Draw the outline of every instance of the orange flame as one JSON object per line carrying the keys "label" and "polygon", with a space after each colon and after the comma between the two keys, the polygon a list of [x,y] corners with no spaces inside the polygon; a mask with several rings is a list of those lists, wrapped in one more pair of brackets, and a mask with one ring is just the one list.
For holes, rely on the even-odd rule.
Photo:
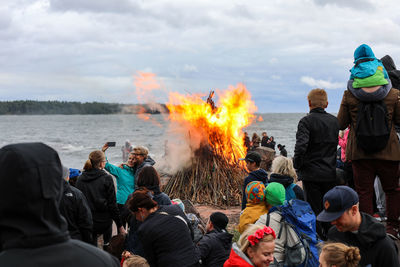
{"label": "orange flame", "polygon": [[253,114],[257,109],[254,103],[251,99],[251,95],[243,84],[238,84],[236,88],[231,86],[225,91],[220,94],[218,103],[214,108],[207,102],[201,99],[202,95],[195,95],[185,96],[178,93],[169,93],[169,102],[167,106],[170,112],[169,117],[171,120],[179,122],[188,126],[190,131],[195,131],[200,134],[202,143],[206,143],[211,147],[212,151],[223,158],[229,163],[235,163],[241,157],[245,156],[246,150],[243,140],[243,134],[242,129],[251,123],[256,118]]}
{"label": "orange flame", "polygon": [[259,116],[257,120],[257,121],[262,122],[263,120],[262,116]]}

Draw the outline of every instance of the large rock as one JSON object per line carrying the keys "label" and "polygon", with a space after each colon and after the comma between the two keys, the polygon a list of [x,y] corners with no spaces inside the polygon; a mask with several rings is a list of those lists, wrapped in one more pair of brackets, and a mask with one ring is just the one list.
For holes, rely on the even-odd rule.
{"label": "large rock", "polygon": [[275,153],[276,154],[275,150],[267,147],[262,147],[262,146],[254,149],[254,151],[258,152],[261,156],[262,161],[261,162],[260,167],[266,170],[269,170],[271,166],[272,162],[275,157]]}

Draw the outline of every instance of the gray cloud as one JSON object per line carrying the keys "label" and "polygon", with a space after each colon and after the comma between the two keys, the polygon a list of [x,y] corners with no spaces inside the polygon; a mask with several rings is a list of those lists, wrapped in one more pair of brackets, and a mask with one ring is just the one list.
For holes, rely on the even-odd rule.
{"label": "gray cloud", "polygon": [[373,2],[369,0],[350,0],[352,1],[346,0],[312,0],[318,5],[324,6],[331,5],[335,5],[339,7],[348,7],[357,10],[363,10],[365,11],[374,9],[373,8]]}

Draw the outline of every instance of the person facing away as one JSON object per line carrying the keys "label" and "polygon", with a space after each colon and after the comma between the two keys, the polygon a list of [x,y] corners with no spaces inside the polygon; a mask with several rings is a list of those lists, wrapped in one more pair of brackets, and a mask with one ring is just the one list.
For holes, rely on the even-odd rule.
{"label": "person facing away", "polygon": [[62,165],[57,152],[50,147],[42,143],[22,143],[4,146],[0,151],[0,252],[0,266],[27,267],[25,266],[40,267],[61,266],[65,267],[108,266],[119,267],[117,259],[105,252],[82,241],[70,238],[66,221],[60,213],[59,206],[63,191]]}
{"label": "person facing away", "polygon": [[342,243],[325,243],[322,247],[320,257],[319,256],[320,267],[357,267],[360,260],[360,253],[357,247],[348,246]]}
{"label": "person facing away", "polygon": [[59,208],[62,216],[66,219],[68,226],[68,230],[70,234],[71,238],[80,240],[90,244],[92,243],[92,235],[93,221],[91,212],[86,199],[82,192],[78,189],[69,185],[69,169],[63,166],[63,184],[64,188],[62,197]]}
{"label": "person facing away", "polygon": [[246,207],[240,215],[238,229],[239,233],[243,233],[247,226],[256,222],[261,215],[267,213],[267,208],[264,202],[265,196],[265,184],[259,181],[254,181],[249,183],[246,187],[246,191],[247,201]]}
{"label": "person facing away", "polygon": [[111,238],[112,232],[112,222],[116,222],[118,233],[126,234],[126,232],[122,224],[122,223],[116,201],[116,197],[114,183],[112,177],[104,171],[106,160],[104,152],[97,150],[91,152],[83,168],[84,170],[78,179],[76,186],[85,195],[92,213],[93,221],[93,237],[92,244],[97,246],[97,239],[99,235],[103,235],[104,247],[107,247]]}
{"label": "person facing away", "polygon": [[138,235],[143,246],[145,257],[151,267],[158,266],[168,267],[183,266],[198,266],[199,258],[194,244],[192,241],[190,225],[188,220],[181,208],[177,205],[160,206],[152,199],[152,195],[150,191],[145,189],[139,189],[134,192],[132,197],[128,202],[129,209],[133,214],[137,220],[142,222],[138,230]]}
{"label": "person facing away", "polygon": [[[310,205],[315,214],[319,214],[322,210],[322,199],[324,194],[336,185],[336,153],[338,141],[339,124],[337,118],[324,110],[328,105],[328,99],[326,91],[322,89],[312,89],[307,96],[310,113],[299,121],[296,136],[296,141],[293,162],[299,178],[302,182],[306,200]],[[330,225],[317,223],[317,232],[323,240]]]}
{"label": "person facing away", "polygon": [[395,247],[394,241],[387,236],[385,230],[385,226],[369,215],[359,211],[359,199],[357,193],[351,188],[347,186],[336,186],[325,194],[323,198],[323,211],[317,216],[317,220],[325,222],[330,222],[333,226],[328,233],[328,240],[331,241],[344,243],[348,245],[358,247],[360,251],[361,257],[360,266],[369,266],[373,267],[384,266],[389,266],[396,267],[400,266],[398,258],[398,253]]}
{"label": "person facing away", "polygon": [[256,225],[252,224],[246,230],[240,237],[238,242],[233,243],[230,255],[228,259],[223,266],[226,267],[262,267],[269,266],[274,260],[273,256],[274,252],[276,234],[272,228],[265,226]]}
{"label": "person facing away", "polygon": [[264,132],[262,133],[261,146],[266,147],[267,147],[267,143],[269,139],[268,134],[267,136],[267,132]]}
{"label": "person facing away", "polygon": [[[145,188],[151,191],[153,196],[153,200],[157,202],[158,205],[171,205],[171,201],[168,195],[160,191],[160,179],[159,175],[153,166],[144,166],[137,179],[137,184],[138,188]],[[141,224],[141,222],[136,220],[136,218],[132,215],[128,222],[129,224],[129,232],[126,238],[126,250],[138,255],[144,256],[143,246],[138,238],[137,231]],[[129,211],[127,204],[124,210]],[[133,194],[132,193],[128,198],[130,200]]]}
{"label": "person facing away", "polygon": [[245,160],[246,165],[248,172],[249,170],[249,175],[245,178],[243,187],[242,200],[242,209],[243,211],[246,207],[247,199],[246,193],[245,191],[248,184],[249,183],[253,181],[259,181],[265,184],[267,184],[268,180],[268,174],[265,170],[260,168],[261,158],[260,154],[254,151],[249,151],[251,152],[248,152],[245,158],[241,158],[240,160]]}
{"label": "person facing away", "polygon": [[224,262],[228,259],[230,252],[232,244],[232,235],[227,232],[226,227],[229,221],[227,216],[223,213],[219,212],[215,212],[210,215],[208,222],[206,226],[206,234],[200,240],[197,245],[200,255],[201,262],[201,266],[205,266],[214,267],[223,266]]}
{"label": "person facing away", "polygon": [[257,133],[253,133],[252,138],[252,148],[254,149],[260,146],[261,139],[260,138]]}
{"label": "person facing away", "polygon": [[122,161],[124,162],[128,161],[129,154],[132,152],[132,148],[133,149],[131,144],[129,140],[126,140],[124,146],[121,147],[122,155]]}
{"label": "person facing away", "polygon": [[243,141],[244,146],[246,147],[247,151],[249,151],[251,146],[251,142],[247,132],[244,132]]}
{"label": "person facing away", "polygon": [[302,188],[296,184],[297,180],[297,175],[293,165],[292,159],[282,156],[278,156],[273,160],[271,168],[271,172],[270,176],[269,183],[276,182],[281,184],[285,187],[286,197],[287,202],[292,199],[297,199],[304,200],[304,194]]}
{"label": "person facing away", "polygon": [[[373,214],[373,205],[372,201],[374,192],[374,182],[376,175],[380,179],[382,186],[387,198],[387,220],[386,231],[394,238],[399,238],[400,217],[400,208],[399,199],[400,191],[398,191],[399,179],[400,146],[399,141],[394,125],[400,125],[400,94],[399,90],[392,88],[390,79],[385,77],[386,70],[381,65],[380,61],[376,59],[372,49],[367,45],[363,44],[356,49],[354,53],[355,65],[352,69],[353,73],[360,67],[359,73],[363,74],[360,70],[368,70],[366,63],[376,67],[372,68],[375,74],[360,80],[370,79],[380,73],[380,79],[373,80],[368,84],[365,83],[360,87],[355,84],[355,78],[350,77],[347,88],[343,95],[339,111],[337,115],[341,129],[345,129],[349,125],[351,125],[348,135],[348,139],[346,149],[346,160],[352,161],[353,177],[355,188],[359,195],[360,201],[360,210],[371,215]],[[383,116],[386,120],[389,128],[387,143],[382,143],[381,149],[373,151],[369,151],[368,147],[361,146],[363,140],[357,137],[358,133],[357,130],[363,113],[360,109],[368,103],[374,103],[374,110],[379,110],[377,103],[382,103],[386,110]],[[380,131],[386,126],[383,119],[376,122]],[[367,141],[367,144],[375,145],[381,142],[374,141],[371,136]],[[369,59],[373,61],[358,63],[363,59]],[[367,132],[375,134],[370,127]],[[383,121],[383,125],[379,123]]]}
{"label": "person facing away", "polygon": [[280,152],[280,155],[286,157],[287,157],[287,151],[285,147],[285,145],[278,144],[277,147]]}

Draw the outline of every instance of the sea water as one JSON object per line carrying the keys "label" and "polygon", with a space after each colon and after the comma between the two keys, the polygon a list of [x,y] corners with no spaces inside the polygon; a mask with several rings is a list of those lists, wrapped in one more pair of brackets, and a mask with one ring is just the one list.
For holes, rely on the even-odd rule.
{"label": "sea water", "polygon": [[[116,141],[116,147],[109,148],[106,154],[109,161],[116,164],[123,162],[121,148],[128,139],[134,146],[139,145],[147,147],[152,157],[156,160],[164,154],[164,143],[168,139],[167,132],[169,122],[166,115],[151,115],[150,119],[144,120],[135,115],[116,114],[114,115],[8,115],[0,116],[0,147],[11,143],[30,142],[43,142],[52,147],[59,153],[62,163],[69,167],[81,169],[87,159],[90,152],[101,148],[107,141]],[[257,120],[243,130],[248,132],[250,138],[255,131],[261,137],[261,132],[266,131],[269,136],[274,136],[276,144],[285,144],[289,156],[293,156],[298,121],[307,114],[303,113],[274,113],[272,114],[257,114],[262,117],[262,121]]]}

